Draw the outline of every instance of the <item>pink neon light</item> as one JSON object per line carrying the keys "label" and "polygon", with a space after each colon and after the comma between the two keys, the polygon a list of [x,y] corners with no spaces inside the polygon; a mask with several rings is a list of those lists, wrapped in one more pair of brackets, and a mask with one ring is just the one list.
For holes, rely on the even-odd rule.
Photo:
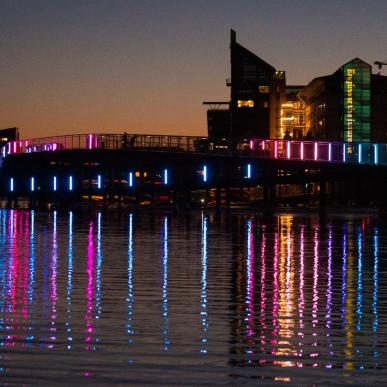
{"label": "pink neon light", "polygon": [[55,142],[53,145],[53,150],[55,151],[57,149],[57,145]]}
{"label": "pink neon light", "polygon": [[278,158],[278,141],[274,141],[274,157],[277,158]]}
{"label": "pink neon light", "polygon": [[262,141],[262,150],[265,150],[265,141]]}
{"label": "pink neon light", "polygon": [[287,143],[287,158],[290,159],[291,157],[291,144],[289,140]]}
{"label": "pink neon light", "polygon": [[314,160],[317,160],[318,158],[318,144],[319,143],[315,142],[314,147]]}
{"label": "pink neon light", "polygon": [[16,153],[16,142],[13,142],[13,153]]}
{"label": "pink neon light", "polygon": [[93,147],[93,136],[94,135],[90,134],[88,136],[88,149],[92,149]]}
{"label": "pink neon light", "polygon": [[250,150],[253,150],[253,142],[254,141],[250,140]]}
{"label": "pink neon light", "polygon": [[302,141],[300,144],[300,159],[303,160],[304,158],[304,149],[303,145],[304,145]]}

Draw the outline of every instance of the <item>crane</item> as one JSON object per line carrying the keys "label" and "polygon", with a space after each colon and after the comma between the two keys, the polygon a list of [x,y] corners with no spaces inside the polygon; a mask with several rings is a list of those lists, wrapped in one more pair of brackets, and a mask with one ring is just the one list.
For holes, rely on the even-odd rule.
{"label": "crane", "polygon": [[[375,61],[374,64],[378,66],[378,69],[381,70],[383,65],[387,65],[387,59],[383,61]],[[379,75],[380,75],[380,71],[379,70]]]}

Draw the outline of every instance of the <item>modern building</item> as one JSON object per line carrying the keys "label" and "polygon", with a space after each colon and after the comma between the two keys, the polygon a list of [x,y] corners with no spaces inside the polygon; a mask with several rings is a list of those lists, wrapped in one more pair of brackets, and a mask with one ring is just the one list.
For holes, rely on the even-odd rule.
{"label": "modern building", "polygon": [[19,139],[19,129],[15,127],[12,128],[0,129],[0,148],[4,146],[7,142],[17,140]]}
{"label": "modern building", "polygon": [[351,142],[387,142],[387,77],[373,74],[370,65],[358,58],[354,58],[331,75],[315,78],[297,94],[305,106],[306,131],[311,133],[313,138]]}
{"label": "modern building", "polygon": [[303,86],[288,85],[290,86],[286,86],[286,101],[281,104],[281,113],[280,117],[281,129],[280,136],[275,138],[280,138],[289,137],[293,139],[300,139],[306,136],[305,125],[305,107],[302,101],[298,97],[298,93],[305,87]]}

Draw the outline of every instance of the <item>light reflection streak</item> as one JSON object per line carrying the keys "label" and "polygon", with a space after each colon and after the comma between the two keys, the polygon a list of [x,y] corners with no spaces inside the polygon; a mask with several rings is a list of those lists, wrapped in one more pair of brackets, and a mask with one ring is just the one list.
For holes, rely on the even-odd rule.
{"label": "light reflection streak", "polygon": [[202,212],[202,226],[201,255],[201,307],[200,312],[202,328],[201,341],[201,345],[200,352],[203,354],[207,354],[207,345],[208,339],[207,334],[209,326],[208,322],[207,301],[207,257],[208,253],[207,246],[207,238],[208,228],[207,224],[208,220],[206,216]]}
{"label": "light reflection streak", "polygon": [[[30,252],[28,269],[29,267],[28,284],[28,288],[27,292],[28,296],[28,309],[31,316],[31,312],[34,308],[34,299],[35,277],[35,262],[36,258],[35,253],[35,211],[31,209],[30,216],[30,227],[28,231],[30,233],[29,238],[29,244],[30,244],[29,248]],[[28,331],[26,336],[26,340],[31,342],[34,338],[32,331],[34,326],[30,323],[27,328]]]}
{"label": "light reflection streak", "polygon": [[[260,349],[261,353],[265,353],[266,337],[265,333],[266,329],[266,289],[265,285],[266,277],[266,227],[262,225],[261,255],[261,272],[260,283],[261,287],[260,294],[260,322],[261,330],[260,339],[261,347]],[[261,359],[260,364],[266,363],[265,359]]]}
{"label": "light reflection streak", "polygon": [[279,299],[278,301],[279,295],[279,287],[278,268],[279,264],[278,255],[278,248],[279,242],[278,229],[274,235],[274,248],[273,271],[273,303],[272,316],[273,316],[272,320],[273,330],[272,335],[273,339],[271,340],[272,348],[272,354],[275,355],[276,351],[275,346],[277,345],[278,341],[277,337],[279,329],[278,319]]}
{"label": "light reflection streak", "polygon": [[247,252],[246,268],[247,272],[246,291],[246,334],[249,339],[250,337],[249,344],[250,348],[246,348],[246,352],[250,355],[254,354],[252,349],[254,341],[250,338],[254,335],[254,272],[254,263],[255,258],[254,247],[254,239],[252,221],[251,219],[247,221],[247,233],[246,237],[247,243]]}
{"label": "light reflection streak", "polygon": [[[333,346],[331,338],[332,316],[332,304],[333,300],[332,279],[332,227],[333,226],[329,225],[328,232],[328,251],[327,274],[327,282],[326,313],[326,324],[328,347],[329,354],[328,358],[330,359],[333,354]],[[327,369],[332,367],[330,360],[326,365]]]}
{"label": "light reflection streak", "polygon": [[[319,320],[318,321],[319,288],[318,290],[319,272],[319,229],[316,227],[314,231],[313,242],[313,272],[312,305],[312,349],[309,357],[316,358],[319,356],[318,348],[318,335],[317,331]],[[317,362],[312,365],[317,367]]]}
{"label": "light reflection streak", "polygon": [[162,232],[162,306],[163,328],[163,346],[165,351],[168,351],[170,345],[169,336],[169,319],[168,296],[168,262],[169,258],[168,243],[168,218],[169,217],[165,216],[163,221]]}
{"label": "light reflection streak", "polygon": [[358,250],[358,267],[357,290],[357,320],[356,329],[358,332],[361,331],[363,311],[363,296],[362,291],[363,293],[362,278],[362,268],[363,266],[362,261],[363,257],[362,252],[362,231],[360,227],[358,230],[358,244],[357,242]]}
{"label": "light reflection streak", "polygon": [[[133,272],[134,262],[134,255],[133,232],[133,215],[131,212],[129,215],[129,221],[128,244],[128,296],[127,300],[128,304],[128,321],[126,326],[126,330],[128,335],[128,344],[132,344],[134,340],[133,338],[134,336],[133,318],[134,298]],[[131,363],[134,361],[130,358],[127,363]]]}
{"label": "light reflection streak", "polygon": [[347,284],[346,287],[347,291],[346,300],[345,328],[346,341],[345,350],[345,356],[347,360],[345,364],[345,368],[350,370],[354,368],[353,357],[354,335],[354,287],[353,289],[354,282],[353,259],[353,243],[354,239],[353,234],[353,228],[350,226],[348,236],[348,246],[346,276],[346,280]]}
{"label": "light reflection streak", "polygon": [[68,263],[67,268],[67,285],[66,294],[67,316],[67,320],[65,324],[67,333],[67,349],[71,351],[73,343],[72,330],[71,300],[72,294],[72,286],[73,264],[73,214],[70,210],[68,221],[68,250],[67,259]]}
{"label": "light reflection streak", "polygon": [[[57,293],[57,260],[58,256],[57,237],[57,211],[54,211],[53,215],[52,236],[52,247],[50,261],[50,302],[51,306],[50,319],[50,341],[55,343],[56,339],[56,317],[57,309],[56,311]],[[48,348],[53,348],[54,344],[52,343],[48,345]]]}
{"label": "light reflection streak", "polygon": [[[102,214],[100,211],[97,216],[97,247],[96,268],[95,301],[95,308],[96,310],[95,319],[98,320],[100,319],[102,313],[101,292],[101,272],[103,259],[102,246]],[[98,335],[95,339],[96,343],[100,342]]]}
{"label": "light reflection streak", "polygon": [[93,349],[91,345],[92,341],[92,336],[94,331],[93,318],[93,301],[94,279],[94,253],[93,230],[93,225],[92,220],[89,225],[88,243],[87,252],[87,290],[86,295],[87,305],[85,317],[86,325],[86,334],[85,341],[86,345],[85,348],[87,352]]}
{"label": "light reflection streak", "polygon": [[[297,353],[298,357],[302,357],[303,355],[304,328],[304,320],[305,298],[304,292],[305,278],[305,265],[304,258],[305,260],[304,252],[305,244],[304,237],[304,227],[302,224],[300,232],[300,261],[299,284],[299,311],[298,315],[299,317],[298,346],[299,348]],[[302,362],[298,362],[297,366],[302,366]]]}
{"label": "light reflection streak", "polygon": [[372,348],[375,361],[374,367],[377,368],[378,366],[378,362],[377,358],[379,357],[379,353],[377,347],[377,337],[379,324],[378,309],[378,273],[379,267],[378,269],[379,263],[379,233],[377,228],[374,229],[373,244],[374,265],[373,272],[373,284],[372,305],[373,323],[372,321],[373,339]]}

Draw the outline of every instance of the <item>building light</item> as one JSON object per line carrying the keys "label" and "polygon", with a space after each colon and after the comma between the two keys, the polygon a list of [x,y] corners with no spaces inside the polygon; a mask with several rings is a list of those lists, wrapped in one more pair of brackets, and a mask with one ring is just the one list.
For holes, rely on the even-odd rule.
{"label": "building light", "polygon": [[358,144],[358,163],[361,163],[362,161],[362,144]]}
{"label": "building light", "polygon": [[378,164],[378,144],[374,144],[374,164]]}
{"label": "building light", "polygon": [[72,191],[73,189],[73,177],[71,176],[69,176],[69,191]]}
{"label": "building light", "polygon": [[247,164],[247,178],[250,179],[251,177],[251,164]]}
{"label": "building light", "polygon": [[207,167],[208,166],[204,165],[203,170],[203,181],[206,182],[207,182]]}
{"label": "building light", "polygon": [[332,145],[330,142],[328,145],[328,161],[331,162],[332,156]]}
{"label": "building light", "polygon": [[53,191],[57,191],[57,178],[55,175],[53,178]]}
{"label": "building light", "polygon": [[168,183],[168,170],[166,169],[164,169],[163,180],[165,185],[169,184]]}
{"label": "building light", "polygon": [[267,94],[271,91],[270,90],[269,86],[262,85],[257,89],[259,89],[259,93],[266,94]]}
{"label": "building light", "polygon": [[97,178],[97,188],[100,189],[101,189],[102,186],[101,175],[98,175]]}
{"label": "building light", "polygon": [[129,187],[133,187],[133,174],[134,173],[130,172],[129,173],[128,181]]}
{"label": "building light", "polygon": [[247,107],[251,108],[254,107],[254,101],[252,100],[237,100],[237,104],[238,108]]}
{"label": "building light", "polygon": [[10,191],[13,192],[14,190],[14,178],[10,178]]}
{"label": "building light", "polygon": [[30,182],[30,187],[32,193],[35,189],[35,181],[34,177],[31,177]]}

